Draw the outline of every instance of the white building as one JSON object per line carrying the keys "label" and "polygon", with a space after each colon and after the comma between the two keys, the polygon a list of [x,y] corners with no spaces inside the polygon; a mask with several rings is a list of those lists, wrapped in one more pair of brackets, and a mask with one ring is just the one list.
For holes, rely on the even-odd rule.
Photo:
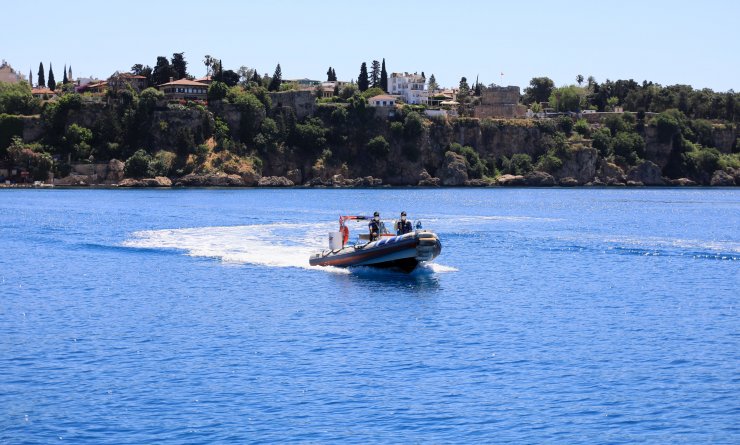
{"label": "white building", "polygon": [[388,80],[388,90],[389,94],[401,96],[406,103],[411,104],[427,104],[428,100],[428,92],[425,88],[425,78],[420,75],[405,73],[392,73]]}
{"label": "white building", "polygon": [[391,107],[395,106],[396,100],[396,96],[386,95],[377,95],[368,99],[368,105],[375,107]]}

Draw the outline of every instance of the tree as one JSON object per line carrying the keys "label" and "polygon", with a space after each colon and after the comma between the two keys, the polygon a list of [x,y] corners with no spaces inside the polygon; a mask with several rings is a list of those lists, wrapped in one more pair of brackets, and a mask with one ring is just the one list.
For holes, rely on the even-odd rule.
{"label": "tree", "polygon": [[171,77],[175,77],[173,71],[169,61],[166,57],[158,56],[156,64],[152,72],[152,80],[155,85],[160,85],[169,82]]}
{"label": "tree", "polygon": [[63,78],[62,82],[64,86],[65,85],[68,83],[68,79],[67,74],[66,64],[65,63],[63,70]]}
{"label": "tree", "polygon": [[383,136],[376,136],[370,140],[367,144],[367,148],[368,152],[372,157],[377,159],[386,156],[390,153],[390,145]]}
{"label": "tree", "polygon": [[373,60],[371,64],[370,83],[371,87],[378,87],[380,83],[380,78],[381,66],[379,61]]}
{"label": "tree", "polygon": [[482,86],[478,80],[478,77],[476,77],[476,81],[474,89],[474,92],[475,96],[480,97],[482,92]]}
{"label": "tree", "polygon": [[230,87],[236,86],[239,83],[240,75],[232,70],[226,70],[220,72],[220,80],[226,84]]}
{"label": "tree", "polygon": [[147,84],[152,84],[152,75],[153,69],[149,66],[144,66],[141,64],[136,64],[131,67],[132,74],[142,76],[146,78]]}
{"label": "tree", "polygon": [[151,176],[152,172],[151,168],[152,158],[145,150],[139,149],[133,155],[126,160],[124,168],[124,172],[127,177],[139,178]]}
{"label": "tree", "polygon": [[39,67],[37,78],[38,84],[37,82],[38,87],[42,88],[46,85],[45,78],[45,74],[43,64],[44,63],[40,62]]}
{"label": "tree", "polygon": [[577,82],[579,86],[581,86],[584,80],[584,76],[580,74],[579,73],[576,77],[576,82]]}
{"label": "tree", "polygon": [[358,81],[357,83],[358,89],[362,92],[369,88],[369,82],[368,75],[367,66],[364,61],[361,65],[360,73],[358,77]]}
{"label": "tree", "polygon": [[529,87],[524,90],[524,97],[523,102],[526,104],[530,104],[533,102],[543,102],[548,101],[554,87],[554,83],[549,77],[535,77],[530,80]]}
{"label": "tree", "polygon": [[564,112],[567,111],[580,111],[582,98],[585,96],[585,92],[580,88],[573,85],[553,89],[549,98],[548,99],[550,106],[558,111]]}
{"label": "tree", "polygon": [[32,89],[33,85],[32,71],[33,70],[29,69],[29,84]]}
{"label": "tree", "polygon": [[250,81],[255,83],[258,86],[262,86],[262,79],[259,74],[257,70],[255,69],[252,77]]}
{"label": "tree", "polygon": [[614,96],[612,96],[607,99],[607,106],[609,111],[614,111],[619,102],[619,98]]}
{"label": "tree", "polygon": [[179,53],[173,53],[171,61],[173,76],[176,80],[182,79],[187,77],[187,63],[184,57],[184,52]]}
{"label": "tree", "polygon": [[327,81],[337,81],[335,70],[330,66],[327,72]]}
{"label": "tree", "polygon": [[282,82],[282,76],[281,67],[279,62],[276,67],[273,75],[268,87],[268,91],[280,91],[280,86]]}
{"label": "tree", "polygon": [[52,66],[51,62],[50,64],[48,80],[48,88],[54,91],[56,87],[56,83],[54,77]]}
{"label": "tree", "polygon": [[380,88],[383,89],[386,93],[388,90],[388,77],[386,69],[385,60],[383,57],[382,63],[380,79]]}
{"label": "tree", "polygon": [[211,75],[211,68],[214,61],[213,57],[209,55],[205,55],[203,61],[204,65],[205,65],[207,70],[206,75],[209,76]]}
{"label": "tree", "polygon": [[428,89],[430,93],[431,93],[439,89],[439,86],[436,81],[434,74],[432,74],[429,79],[428,84]]}

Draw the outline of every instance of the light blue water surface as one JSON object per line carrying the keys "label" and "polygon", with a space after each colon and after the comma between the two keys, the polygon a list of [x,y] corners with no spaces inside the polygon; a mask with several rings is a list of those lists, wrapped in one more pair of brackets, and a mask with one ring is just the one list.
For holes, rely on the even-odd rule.
{"label": "light blue water surface", "polygon": [[[264,443],[289,441],[323,443],[740,443],[740,189],[711,189],[190,190],[0,190],[0,443]],[[403,210],[439,234],[444,248],[437,262],[410,275],[361,269],[350,272],[307,268],[308,253],[323,246],[340,213],[370,213],[376,209],[389,220]]]}

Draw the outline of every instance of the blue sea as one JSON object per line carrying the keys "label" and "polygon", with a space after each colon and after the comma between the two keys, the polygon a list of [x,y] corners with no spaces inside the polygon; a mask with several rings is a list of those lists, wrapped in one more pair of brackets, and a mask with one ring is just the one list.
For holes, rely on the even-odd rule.
{"label": "blue sea", "polygon": [[[0,444],[283,443],[687,443],[740,444],[740,189],[334,189],[16,190],[0,190]],[[439,235],[444,248],[437,260],[410,273],[366,269],[309,268],[308,255],[325,248],[341,214],[370,214],[377,209],[389,222],[403,210]],[[368,229],[358,224],[351,237]]]}

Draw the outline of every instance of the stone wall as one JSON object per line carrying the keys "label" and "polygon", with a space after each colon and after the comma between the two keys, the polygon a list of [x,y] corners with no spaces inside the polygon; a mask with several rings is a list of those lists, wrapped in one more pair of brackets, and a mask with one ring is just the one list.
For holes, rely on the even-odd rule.
{"label": "stone wall", "polygon": [[269,93],[273,109],[284,107],[289,107],[294,109],[296,116],[299,120],[313,114],[316,106],[315,96],[313,91],[300,91],[290,90],[292,91],[276,92]]}
{"label": "stone wall", "polygon": [[474,110],[475,116],[479,118],[510,118],[523,117],[526,113],[526,107],[519,104],[520,94],[520,89],[516,86],[502,87],[488,88],[481,94],[480,101],[480,105],[476,106]]}

